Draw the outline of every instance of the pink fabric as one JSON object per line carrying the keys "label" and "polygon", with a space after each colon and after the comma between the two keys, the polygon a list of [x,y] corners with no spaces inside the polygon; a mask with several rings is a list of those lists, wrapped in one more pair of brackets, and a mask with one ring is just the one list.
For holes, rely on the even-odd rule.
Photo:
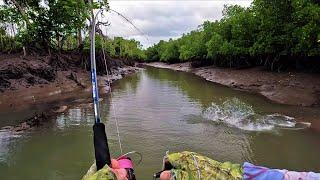
{"label": "pink fabric", "polygon": [[121,168],[133,169],[133,165],[131,160],[124,158],[123,159],[119,159],[118,161],[120,169]]}
{"label": "pink fabric", "polygon": [[308,172],[297,172],[285,170],[273,169],[269,169],[264,167],[256,166],[250,163],[246,162],[243,165],[244,172],[243,175],[243,179],[248,180],[320,180],[320,173]]}
{"label": "pink fabric", "polygon": [[282,173],[284,173],[284,180],[320,180],[320,173],[306,172],[297,172],[285,170],[281,170]]}
{"label": "pink fabric", "polygon": [[285,171],[284,174],[284,180],[307,180],[308,173],[304,172],[297,172],[289,171]]}

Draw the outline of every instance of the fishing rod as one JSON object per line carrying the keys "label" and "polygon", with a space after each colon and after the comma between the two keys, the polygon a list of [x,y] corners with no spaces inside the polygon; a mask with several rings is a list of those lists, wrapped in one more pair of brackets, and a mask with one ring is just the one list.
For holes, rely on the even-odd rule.
{"label": "fishing rod", "polygon": [[110,166],[111,164],[111,160],[110,153],[108,145],[108,140],[106,135],[105,126],[101,121],[100,117],[99,98],[98,86],[96,70],[95,48],[95,42],[96,20],[99,13],[103,11],[103,9],[101,9],[95,14],[97,15],[94,15],[92,10],[92,16],[90,42],[91,43],[90,50],[91,71],[92,91],[92,95],[94,107],[94,112],[95,122],[93,126],[94,138],[94,143],[95,157],[97,170],[99,170],[105,166],[106,165]]}
{"label": "fishing rod", "polygon": [[[101,169],[106,165],[112,168],[111,159],[108,143],[108,141],[105,129],[105,125],[101,122],[100,115],[98,84],[97,80],[95,52],[95,39],[96,23],[97,17],[100,12],[102,13],[104,9],[101,9],[94,15],[92,10],[92,16],[90,42],[91,43],[90,50],[91,71],[92,89],[92,95],[94,107],[95,122],[93,126],[94,136],[94,144],[95,156],[97,171]],[[141,154],[133,151],[123,155],[116,159],[119,167],[125,169],[127,173],[127,180],[136,180],[135,176],[132,162],[128,155],[133,154]],[[120,147],[122,153],[121,143],[118,128],[118,123],[117,128]],[[104,59],[106,65],[105,54],[103,48]],[[111,91],[111,85],[109,80],[109,86]],[[140,161],[143,159],[141,157]],[[107,71],[107,65],[106,68]]]}

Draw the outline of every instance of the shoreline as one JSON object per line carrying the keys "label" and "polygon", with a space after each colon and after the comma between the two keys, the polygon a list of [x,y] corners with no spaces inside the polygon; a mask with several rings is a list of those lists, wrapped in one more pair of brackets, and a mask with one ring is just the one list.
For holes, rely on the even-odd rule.
{"label": "shoreline", "polygon": [[[27,62],[20,58],[9,58],[0,61],[0,71],[4,72],[0,78],[0,84],[4,82],[10,82],[10,87],[1,86],[0,97],[0,114],[2,117],[6,117],[13,113],[14,118],[9,121],[1,122],[0,127],[0,131],[4,131],[12,133],[23,133],[23,132],[42,125],[58,115],[65,112],[81,99],[81,103],[91,103],[91,79],[90,72],[80,67],[72,67],[67,70],[56,70],[53,73],[48,64],[35,59]],[[124,77],[137,72],[143,69],[135,66],[123,65],[120,66],[116,65],[111,68],[112,74],[108,76],[111,83]],[[100,95],[107,94],[110,89],[107,84],[108,79],[107,75],[98,75],[98,83]],[[51,72],[55,78],[47,79],[43,76],[51,76]],[[22,64],[26,68],[24,69],[20,68]],[[14,76],[21,74],[18,78]]]}
{"label": "shoreline", "polygon": [[171,64],[167,64],[160,62],[154,62],[152,63],[145,63],[144,65],[158,68],[162,68],[192,73],[208,81],[220,84],[232,88],[259,94],[274,102],[289,105],[295,105],[307,107],[316,107],[320,106],[320,74],[311,74],[291,72],[280,73],[265,71],[261,68],[235,69],[220,68],[212,66],[193,68],[191,67],[189,62],[185,63]]}
{"label": "shoreline", "polygon": [[[46,93],[46,96],[35,98],[36,94],[38,94],[39,87],[33,87],[34,92],[28,92],[29,96],[25,99],[23,103],[17,101],[11,102],[9,106],[4,110],[1,105],[1,110],[10,111],[10,109],[17,111],[21,111],[31,106],[38,106],[42,104],[50,104],[52,105],[45,110],[36,112],[30,117],[15,121],[10,124],[0,127],[0,131],[5,131],[13,133],[22,133],[35,127],[38,127],[51,120],[58,115],[65,112],[72,107],[78,103],[85,104],[91,104],[91,84],[87,84],[82,87],[76,87],[72,84],[59,87],[59,89],[67,89],[67,91],[56,90],[52,90]],[[141,70],[141,68],[128,66],[120,69],[122,70],[125,69],[125,74],[118,75],[114,75],[110,78],[111,84],[115,81],[124,78],[124,77],[137,72]],[[110,88],[104,83],[107,79],[107,76],[98,76],[99,95],[107,94]],[[19,90],[15,90],[8,92],[13,95],[13,96],[4,96],[0,93],[1,95],[7,99],[12,99],[14,95],[15,91],[24,92],[21,88]],[[48,87],[40,87],[41,91],[45,91],[51,88],[53,86],[48,85]],[[68,99],[76,99],[73,101],[67,102]],[[5,104],[1,100],[0,105]],[[76,95],[80,99],[77,101]],[[91,75],[88,73],[88,77]],[[33,94],[35,95],[30,95],[30,93]],[[99,98],[102,100],[103,98]],[[15,123],[20,122],[17,124]]]}

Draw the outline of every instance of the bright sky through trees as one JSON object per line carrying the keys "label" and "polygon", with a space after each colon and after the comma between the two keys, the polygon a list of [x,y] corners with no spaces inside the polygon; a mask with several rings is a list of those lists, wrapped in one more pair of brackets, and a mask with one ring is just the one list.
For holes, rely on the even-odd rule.
{"label": "bright sky through trees", "polygon": [[233,1],[211,0],[196,1],[192,0],[186,1],[177,0],[177,1],[172,0],[166,1],[150,1],[152,0],[142,1],[110,0],[109,2],[111,8],[123,14],[127,17],[148,36],[149,41],[137,31],[133,29],[131,25],[127,23],[120,17],[114,13],[112,13],[106,17],[111,23],[108,33],[109,36],[121,36],[127,38],[134,38],[139,41],[146,47],[147,47],[162,40],[167,40],[170,38],[175,38],[179,37],[183,34],[195,29],[206,20],[218,20],[222,18],[222,12],[224,4],[230,4],[234,5],[237,4],[243,7],[248,7],[252,1],[250,0]]}

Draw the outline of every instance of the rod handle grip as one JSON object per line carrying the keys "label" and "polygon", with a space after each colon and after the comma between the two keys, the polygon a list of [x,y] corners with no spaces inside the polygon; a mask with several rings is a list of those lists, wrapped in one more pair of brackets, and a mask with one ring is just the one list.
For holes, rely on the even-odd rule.
{"label": "rod handle grip", "polygon": [[102,123],[95,123],[93,127],[94,135],[94,143],[95,157],[97,170],[99,170],[105,166],[106,164],[110,166],[111,164],[110,152],[109,151],[108,142],[105,129],[105,125]]}

